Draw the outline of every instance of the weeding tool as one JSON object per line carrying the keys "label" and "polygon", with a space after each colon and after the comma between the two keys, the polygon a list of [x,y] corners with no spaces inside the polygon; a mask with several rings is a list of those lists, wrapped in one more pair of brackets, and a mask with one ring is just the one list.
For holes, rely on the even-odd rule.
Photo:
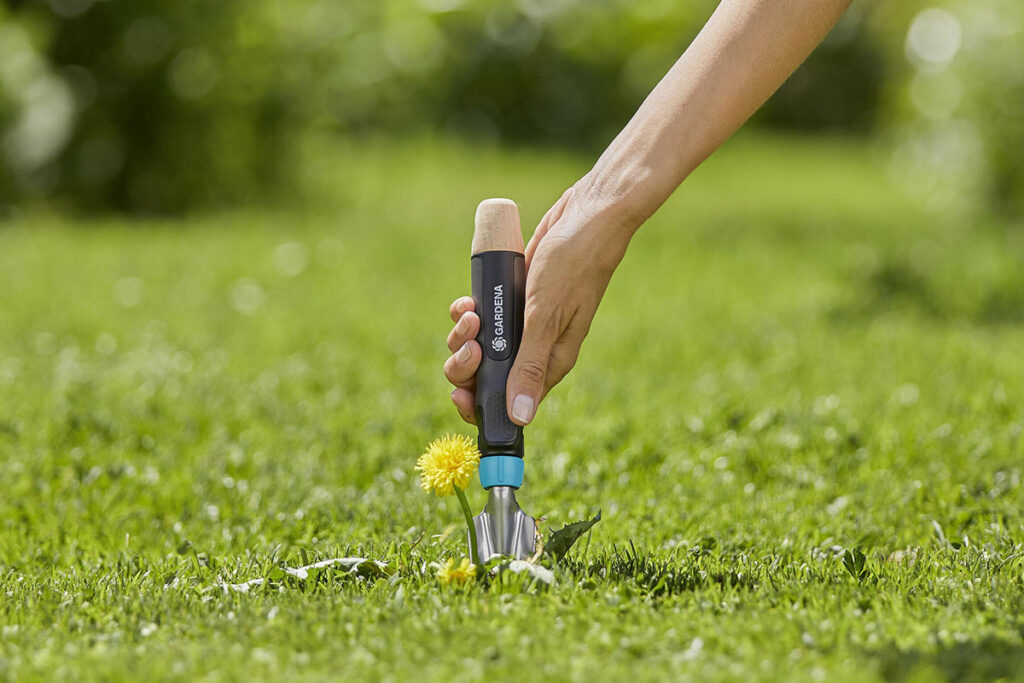
{"label": "weeding tool", "polygon": [[521,511],[514,492],[522,485],[524,473],[524,452],[523,429],[508,418],[506,400],[506,383],[521,341],[524,315],[526,268],[518,208],[513,201],[506,199],[489,199],[480,203],[476,211],[471,262],[472,294],[480,321],[480,330],[476,338],[484,353],[476,375],[475,409],[481,458],[479,471],[481,484],[489,492],[485,510],[474,518],[480,559],[485,562],[493,556],[509,556],[524,560],[535,552],[536,520]]}

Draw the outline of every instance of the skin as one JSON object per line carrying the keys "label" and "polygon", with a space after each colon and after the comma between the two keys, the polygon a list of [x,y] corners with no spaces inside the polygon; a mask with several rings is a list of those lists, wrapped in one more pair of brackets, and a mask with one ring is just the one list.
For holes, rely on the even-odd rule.
{"label": "skin", "polygon": [[[723,0],[698,35],[587,174],[566,191],[544,216],[526,247],[527,276],[524,329],[521,346],[506,386],[510,419],[523,426],[531,422],[542,399],[574,366],[608,283],[636,231],[702,161],[740,127],[808,56],[847,9],[851,0]],[[471,297],[460,297],[451,304],[450,315],[455,325],[446,342],[452,354],[444,364],[445,375],[455,388],[450,397],[464,420],[474,424],[473,399],[476,372],[483,354],[475,339],[480,325]]]}

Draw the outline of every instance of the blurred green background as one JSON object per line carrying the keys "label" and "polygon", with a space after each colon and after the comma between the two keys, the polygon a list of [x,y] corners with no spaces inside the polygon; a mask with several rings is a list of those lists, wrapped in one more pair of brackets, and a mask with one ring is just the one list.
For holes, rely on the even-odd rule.
{"label": "blurred green background", "polygon": [[[605,297],[577,369],[546,399],[528,437],[528,482],[518,499],[549,528],[604,510],[603,522],[548,591],[510,585],[454,593],[438,583],[432,563],[463,556],[455,508],[420,491],[412,467],[422,446],[444,431],[474,432],[452,410],[443,373],[449,300],[467,291],[473,207],[488,195],[517,199],[527,232],[616,132],[713,11],[713,2],[538,0],[307,1],[283,0],[9,0],[0,6],[0,388],[0,681],[101,680],[381,680],[812,680],[1024,680],[1024,355],[1024,31],[1022,0],[857,2],[821,47],[740,134],[698,170],[634,240]],[[388,562],[391,579],[319,573],[312,582],[277,582],[282,569],[352,554]],[[242,595],[223,586],[267,577],[263,589]]]}
{"label": "blurred green background", "polygon": [[[590,153],[605,146],[712,13],[714,1],[542,0],[282,0],[218,1],[9,0],[0,7],[0,202],[7,208],[40,200],[75,209],[173,214],[196,209],[302,198],[305,155],[325,136],[349,138],[429,132],[503,144],[573,147]],[[939,208],[988,209],[1019,215],[1024,204],[1024,5],[1017,0],[911,0],[903,2],[858,2],[807,62],[755,118],[756,126],[842,133],[877,140],[890,154],[890,168],[911,190]]]}

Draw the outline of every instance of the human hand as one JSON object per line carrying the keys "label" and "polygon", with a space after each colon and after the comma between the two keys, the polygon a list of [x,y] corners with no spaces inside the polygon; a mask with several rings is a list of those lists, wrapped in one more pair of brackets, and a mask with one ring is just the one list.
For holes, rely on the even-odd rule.
{"label": "human hand", "polygon": [[[511,421],[521,425],[531,423],[539,404],[551,389],[566,376],[576,363],[581,347],[612,274],[623,256],[635,226],[607,207],[587,200],[586,177],[567,191],[544,216],[525,250],[527,274],[523,338],[508,380],[506,401]],[[452,354],[444,364],[445,375],[455,388],[450,397],[464,420],[475,424],[474,405],[475,375],[482,359],[482,351],[475,338],[481,328],[472,297],[460,297],[451,304],[450,314],[455,326],[446,340]]]}

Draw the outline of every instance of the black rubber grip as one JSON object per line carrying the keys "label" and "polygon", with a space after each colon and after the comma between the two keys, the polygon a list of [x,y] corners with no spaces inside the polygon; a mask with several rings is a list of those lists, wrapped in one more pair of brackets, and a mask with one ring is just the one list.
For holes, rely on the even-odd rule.
{"label": "black rubber grip", "polygon": [[478,446],[483,457],[494,455],[509,455],[523,457],[524,452],[522,427],[512,422],[507,415],[506,396],[507,379],[521,342],[525,300],[525,260],[522,254],[510,251],[489,251],[474,255],[471,260],[472,293],[476,311],[481,321],[480,330],[476,338],[483,351],[482,361],[476,375],[475,410],[478,428]]}

